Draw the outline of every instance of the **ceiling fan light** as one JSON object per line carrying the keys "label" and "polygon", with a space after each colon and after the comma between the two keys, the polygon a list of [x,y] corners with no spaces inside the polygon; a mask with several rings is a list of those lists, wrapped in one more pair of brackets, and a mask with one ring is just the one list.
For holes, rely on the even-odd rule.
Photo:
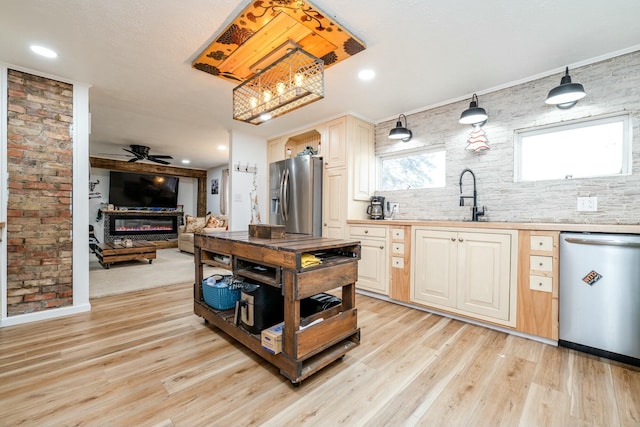
{"label": "ceiling fan light", "polygon": [[552,89],[548,94],[545,103],[551,105],[556,105],[558,108],[565,109],[573,107],[578,101],[586,96],[586,93],[582,84],[576,83],[572,83],[571,78],[569,74],[568,67],[566,67],[565,74],[562,78],[560,85]]}

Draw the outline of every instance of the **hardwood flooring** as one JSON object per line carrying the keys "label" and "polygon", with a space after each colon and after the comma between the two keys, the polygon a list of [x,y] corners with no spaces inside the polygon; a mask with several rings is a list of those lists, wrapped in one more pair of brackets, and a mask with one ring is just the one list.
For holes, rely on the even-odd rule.
{"label": "hardwood flooring", "polygon": [[0,426],[64,426],[68,425],[125,426],[308,426],[415,426],[640,426],[640,369],[570,350],[555,347],[359,295],[357,302],[362,345],[295,388],[272,366],[207,325],[193,313],[192,285],[177,285],[92,300],[93,311],[58,319],[0,329]]}

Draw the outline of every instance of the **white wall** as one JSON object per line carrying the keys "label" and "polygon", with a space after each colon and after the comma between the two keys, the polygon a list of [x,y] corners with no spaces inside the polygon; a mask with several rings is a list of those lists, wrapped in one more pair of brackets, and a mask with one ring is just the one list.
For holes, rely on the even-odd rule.
{"label": "white wall", "polygon": [[[267,189],[266,179],[267,175],[266,152],[266,145],[265,140],[237,132],[231,134],[230,153],[230,168],[229,227],[230,231],[247,231],[252,219],[252,206],[251,199],[252,189],[255,181],[257,189],[257,204],[260,220],[253,223],[265,223],[267,219],[266,215]],[[248,173],[243,171],[247,168],[256,168],[256,173]],[[239,164],[241,170],[236,170]]]}
{"label": "white wall", "polygon": [[[220,214],[220,198],[222,182],[222,170],[229,168],[229,165],[224,165],[216,168],[210,169],[207,172],[207,211],[209,211],[213,214]],[[218,179],[218,194],[212,194],[211,192],[212,180]]]}
{"label": "white wall", "polygon": [[[488,206],[484,220],[516,222],[545,222],[635,224],[639,223],[640,201],[640,94],[640,51],[570,69],[571,80],[584,85],[587,95],[572,108],[564,110],[544,104],[548,91],[560,83],[561,73],[479,95],[479,105],[487,110],[490,119],[484,127],[491,149],[480,153],[471,152],[465,149],[472,126],[458,124],[459,115],[469,106],[469,99],[407,115],[407,124],[415,136],[408,144],[388,139],[389,130],[395,125],[395,120],[378,124],[375,131],[376,155],[418,146],[437,149],[446,149],[446,186],[442,188],[375,193],[401,204],[397,219],[469,220],[471,216],[469,207],[459,207],[459,176],[464,168],[471,168],[477,177],[478,206]],[[632,175],[611,177],[533,182],[514,182],[514,131],[572,120],[624,112],[630,113],[632,125]],[[577,197],[598,196],[598,212],[576,212]]]}

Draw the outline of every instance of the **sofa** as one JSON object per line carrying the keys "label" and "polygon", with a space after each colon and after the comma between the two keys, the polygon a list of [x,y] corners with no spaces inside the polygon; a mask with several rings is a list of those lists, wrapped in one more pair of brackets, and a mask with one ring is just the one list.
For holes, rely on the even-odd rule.
{"label": "sofa", "polygon": [[209,233],[225,231],[228,229],[227,219],[225,216],[217,215],[208,215],[205,217],[197,217],[186,215],[185,218],[185,224],[178,227],[178,247],[180,251],[191,253],[194,254],[194,233]]}

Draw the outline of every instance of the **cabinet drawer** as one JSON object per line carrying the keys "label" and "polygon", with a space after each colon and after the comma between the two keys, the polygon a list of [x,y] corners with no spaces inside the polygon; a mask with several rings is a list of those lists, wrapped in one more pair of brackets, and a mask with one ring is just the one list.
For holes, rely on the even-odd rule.
{"label": "cabinet drawer", "polygon": [[548,256],[538,256],[530,255],[530,270],[545,271],[549,272],[552,271],[553,265],[553,258]]}
{"label": "cabinet drawer", "polygon": [[393,240],[404,241],[404,230],[402,229],[393,229],[392,232],[392,238]]}
{"label": "cabinet drawer", "polygon": [[530,275],[530,289],[539,291],[548,292],[552,292],[552,287],[553,281],[551,277],[538,276],[534,275]]}
{"label": "cabinet drawer", "polygon": [[385,238],[387,234],[387,227],[364,227],[359,226],[350,228],[350,233],[352,236],[371,237],[378,237]]}
{"label": "cabinet drawer", "polygon": [[404,268],[404,258],[398,257],[392,257],[392,267],[395,268]]}
{"label": "cabinet drawer", "polygon": [[404,243],[393,243],[392,246],[392,253],[395,254],[403,255],[404,253]]}
{"label": "cabinet drawer", "polygon": [[530,249],[536,251],[553,251],[553,236],[537,236],[533,235],[535,236],[531,236]]}

